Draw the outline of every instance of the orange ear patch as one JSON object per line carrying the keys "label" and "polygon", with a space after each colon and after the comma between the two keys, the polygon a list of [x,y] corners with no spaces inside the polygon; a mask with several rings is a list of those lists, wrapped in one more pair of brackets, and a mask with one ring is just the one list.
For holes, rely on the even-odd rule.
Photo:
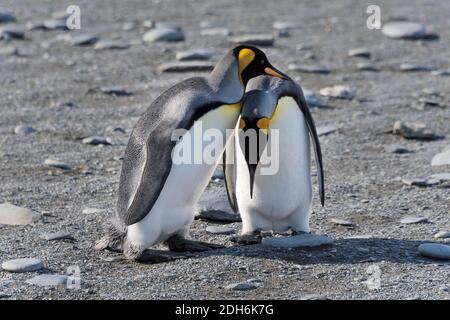
{"label": "orange ear patch", "polygon": [[242,118],[240,118],[239,123],[239,129],[244,129],[246,126],[245,120]]}
{"label": "orange ear patch", "polygon": [[260,118],[257,123],[257,127],[261,130],[267,135],[268,135],[269,121],[269,119],[267,118]]}

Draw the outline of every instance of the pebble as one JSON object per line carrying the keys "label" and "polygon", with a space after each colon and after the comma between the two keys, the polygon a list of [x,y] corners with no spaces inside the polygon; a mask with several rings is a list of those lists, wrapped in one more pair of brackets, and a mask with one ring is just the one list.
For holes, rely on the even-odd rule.
{"label": "pebble", "polygon": [[162,73],[173,72],[194,72],[211,71],[214,67],[215,65],[213,63],[201,61],[182,61],[180,62],[173,62],[161,64],[158,68],[158,71]]}
{"label": "pebble", "polygon": [[0,48],[0,56],[9,56],[18,55],[18,53],[19,53],[17,48],[12,46],[5,46]]}
{"label": "pebble", "polygon": [[37,276],[36,276],[27,280],[26,279],[26,283],[34,285],[46,287],[49,286],[60,286],[65,285],[67,284],[68,276],[55,274],[42,274]]}
{"label": "pebble", "polygon": [[369,50],[365,48],[356,48],[354,49],[350,49],[348,52],[348,56],[351,57],[361,57],[369,59],[371,56],[371,54]]}
{"label": "pebble", "polygon": [[14,133],[18,135],[27,135],[36,132],[36,131],[33,127],[26,125],[19,125],[14,128]]}
{"label": "pebble", "polygon": [[390,38],[401,39],[423,39],[430,38],[431,34],[428,33],[426,27],[419,23],[407,21],[397,21],[385,23],[382,29],[382,34]]}
{"label": "pebble", "polygon": [[443,69],[435,70],[431,72],[431,75],[436,76],[450,76],[450,68],[448,69]]}
{"label": "pebble", "polygon": [[236,283],[230,284],[226,286],[226,289],[230,290],[243,291],[253,290],[257,288],[257,287],[255,284],[246,282],[242,282],[240,283]]}
{"label": "pebble", "polygon": [[353,226],[353,223],[351,221],[339,218],[332,218],[330,221],[335,224],[343,226]]}
{"label": "pebble", "polygon": [[441,183],[448,182],[450,182],[450,173],[438,173],[430,176],[430,179],[434,179],[437,180]]}
{"label": "pebble", "polygon": [[268,237],[262,239],[262,244],[267,246],[285,248],[310,247],[315,247],[327,245],[331,245],[334,241],[332,239],[324,235],[300,234],[299,235],[284,237]]}
{"label": "pebble", "polygon": [[122,87],[117,85],[115,86],[101,87],[100,90],[102,93],[115,96],[129,96],[133,94]]}
{"label": "pebble", "polygon": [[44,26],[46,30],[58,30],[56,29],[68,30],[67,25],[66,19],[51,19],[43,22],[43,26]]}
{"label": "pebble", "polygon": [[301,28],[301,26],[299,23],[286,21],[277,21],[273,23],[272,27],[276,30],[280,31],[280,30],[284,31],[285,30],[292,30]]}
{"label": "pebble", "polygon": [[89,207],[85,208],[82,211],[83,214],[95,214],[104,212],[105,210],[97,208]]}
{"label": "pebble", "polygon": [[47,233],[43,235],[43,238],[48,241],[62,240],[65,239],[72,240],[74,239],[72,235],[69,233],[63,231],[59,231],[57,232],[51,233]]}
{"label": "pebble", "polygon": [[423,243],[425,244],[421,244],[418,248],[419,253],[424,256],[428,258],[442,260],[450,260],[450,246],[448,245],[436,243]]}
{"label": "pebble", "polygon": [[211,59],[214,53],[214,51],[209,49],[192,49],[194,50],[189,50],[178,52],[176,55],[176,59],[180,61],[201,60],[207,60]]}
{"label": "pebble", "polygon": [[428,72],[434,69],[432,68],[427,66],[415,64],[407,63],[401,63],[399,67],[399,71],[404,72]]}
{"label": "pebble", "polygon": [[220,226],[207,226],[206,228],[206,232],[213,234],[221,234],[225,235],[234,234],[235,232],[235,230],[231,228]]}
{"label": "pebble", "polygon": [[369,71],[376,72],[380,70],[373,64],[374,63],[369,62],[360,62],[356,64],[356,69],[362,71]]}
{"label": "pebble", "polygon": [[173,42],[183,41],[185,40],[185,36],[183,32],[180,28],[162,27],[158,27],[156,28],[146,32],[143,36],[143,40],[146,42],[158,42],[156,41]]}
{"label": "pebble", "polygon": [[71,170],[72,168],[67,164],[59,160],[49,158],[44,161],[44,164],[51,167],[58,168],[64,170]]}
{"label": "pebble", "polygon": [[393,129],[393,134],[400,135],[407,139],[431,140],[439,138],[440,137],[429,130],[425,124],[419,123],[409,123],[401,121],[395,121]]}
{"label": "pebble", "polygon": [[330,300],[326,295],[318,294],[310,294],[300,297],[300,300]]}
{"label": "pebble", "polygon": [[210,28],[202,29],[201,31],[201,35],[204,36],[221,36],[225,37],[230,35],[232,33],[226,28],[221,27],[219,28]]}
{"label": "pebble", "polygon": [[325,74],[328,74],[332,71],[328,69],[318,66],[313,66],[297,64],[291,64],[288,66],[288,70],[293,71],[295,71],[305,73]]}
{"label": "pebble", "polygon": [[439,166],[450,165],[450,147],[449,149],[437,154],[434,156],[433,157],[431,163],[432,166]]}
{"label": "pebble", "polygon": [[61,10],[63,11],[57,11],[53,12],[51,16],[53,19],[62,20],[66,20],[70,15],[70,13],[65,12],[67,11]]}
{"label": "pebble", "polygon": [[224,21],[222,21],[214,19],[209,19],[211,20],[204,20],[200,22],[200,27],[204,29],[207,28],[221,28],[226,27],[226,25]]}
{"label": "pebble", "polygon": [[98,136],[90,136],[92,137],[87,137],[82,140],[83,145],[84,144],[97,145],[110,145],[112,144],[110,139]]}
{"label": "pebble", "polygon": [[335,98],[346,99],[351,99],[355,97],[354,91],[348,86],[342,85],[336,85],[334,86],[330,86],[320,89],[319,93],[324,96],[327,96]]}
{"label": "pebble", "polygon": [[40,214],[32,210],[25,208],[16,206],[6,202],[1,204],[0,205],[0,224],[13,225],[26,225],[31,224],[39,220],[41,216]]}
{"label": "pebble", "polygon": [[439,239],[450,238],[450,232],[448,231],[441,231],[437,233],[434,236],[434,238]]}
{"label": "pebble", "polygon": [[99,36],[98,36],[94,34],[78,34],[71,36],[69,39],[69,43],[74,46],[85,46],[94,44],[100,39]]}
{"label": "pebble", "polygon": [[318,136],[322,136],[330,134],[338,130],[339,128],[334,125],[329,125],[325,126],[320,126],[316,128],[317,134]]}
{"label": "pebble", "polygon": [[19,259],[9,260],[2,263],[2,269],[6,271],[13,272],[21,273],[26,272],[31,272],[39,270],[43,268],[44,266],[41,260],[34,258],[21,258]]}
{"label": "pebble", "polygon": [[0,39],[10,40],[11,39],[17,39],[21,40],[25,39],[25,33],[21,28],[14,26],[6,26],[0,28]]}
{"label": "pebble", "polygon": [[437,185],[441,183],[440,180],[432,178],[414,178],[410,179],[402,179],[402,181],[405,185],[423,187],[429,187]]}
{"label": "pebble", "polygon": [[16,17],[13,13],[6,11],[0,9],[0,23],[15,22],[17,21]]}
{"label": "pebble", "polygon": [[303,89],[303,91],[304,97],[309,107],[324,107],[327,105],[326,104],[322,99],[320,95],[315,92],[311,91],[312,90]]}
{"label": "pebble", "polygon": [[209,211],[204,211],[197,214],[195,217],[197,219],[216,222],[228,223],[241,222],[241,220],[240,216],[236,214],[232,214],[219,210],[207,210]]}
{"label": "pebble", "polygon": [[428,222],[428,219],[426,217],[414,216],[409,216],[401,219],[400,222],[403,224],[411,224],[424,223]]}
{"label": "pebble", "polygon": [[399,144],[388,144],[390,145],[385,145],[384,148],[385,152],[392,153],[400,154],[409,153],[410,151],[406,146]]}
{"label": "pebble", "polygon": [[273,35],[269,34],[248,34],[244,35],[236,36],[230,39],[233,43],[238,44],[247,44],[257,46],[273,46],[274,42],[274,38]]}
{"label": "pebble", "polygon": [[122,40],[115,40],[105,39],[99,41],[94,45],[94,49],[97,50],[108,50],[106,49],[113,50],[122,50],[130,48],[130,43],[127,42]]}

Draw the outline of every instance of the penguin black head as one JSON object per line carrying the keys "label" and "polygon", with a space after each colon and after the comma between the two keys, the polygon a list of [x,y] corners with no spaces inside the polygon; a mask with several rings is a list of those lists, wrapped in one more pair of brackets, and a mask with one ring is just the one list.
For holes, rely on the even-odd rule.
{"label": "penguin black head", "polygon": [[245,87],[249,80],[260,75],[267,75],[283,79],[290,79],[289,77],[271,65],[266,56],[264,52],[257,48],[253,46],[247,45],[241,45],[233,48],[233,53],[239,63],[239,75],[242,82]]}

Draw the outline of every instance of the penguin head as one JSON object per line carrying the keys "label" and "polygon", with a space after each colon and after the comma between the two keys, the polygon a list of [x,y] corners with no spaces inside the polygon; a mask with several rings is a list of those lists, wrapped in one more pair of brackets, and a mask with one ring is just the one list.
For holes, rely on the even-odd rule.
{"label": "penguin head", "polygon": [[236,58],[238,62],[239,68],[239,75],[242,82],[245,87],[250,79],[254,78],[261,75],[267,75],[283,79],[290,79],[287,75],[283,73],[271,65],[266,56],[264,52],[257,48],[253,46],[247,45],[241,45],[233,48],[233,53]]}

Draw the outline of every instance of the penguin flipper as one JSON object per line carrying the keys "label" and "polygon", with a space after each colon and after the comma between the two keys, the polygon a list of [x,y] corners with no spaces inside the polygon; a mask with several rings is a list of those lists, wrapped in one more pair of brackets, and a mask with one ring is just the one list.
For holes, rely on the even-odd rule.
{"label": "penguin flipper", "polygon": [[223,163],[224,179],[228,197],[229,203],[234,212],[238,214],[238,208],[236,194],[236,167],[235,144],[235,138],[234,133],[224,150],[223,157]]}
{"label": "penguin flipper", "polygon": [[316,164],[317,170],[317,176],[318,180],[320,197],[321,205],[324,206],[324,202],[325,198],[323,165],[321,148],[314,121],[308,105],[305,99],[301,88],[297,84],[298,90],[296,95],[296,99],[297,103],[301,110],[305,118],[307,125],[313,144],[315,155]]}

